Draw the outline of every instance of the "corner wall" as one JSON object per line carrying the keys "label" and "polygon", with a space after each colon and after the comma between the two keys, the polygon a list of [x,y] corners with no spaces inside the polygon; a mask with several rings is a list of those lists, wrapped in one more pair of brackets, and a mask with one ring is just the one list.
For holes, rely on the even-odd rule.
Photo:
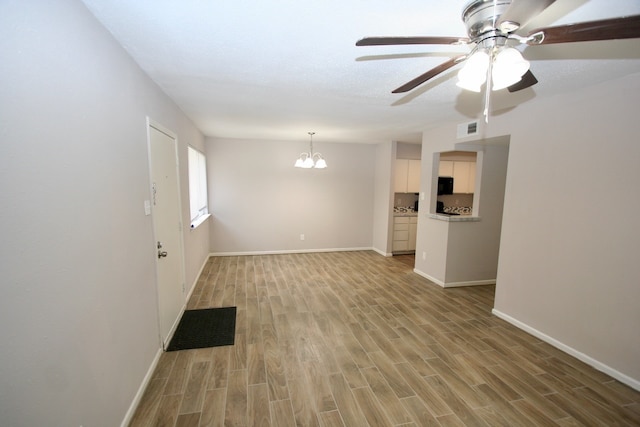
{"label": "corner wall", "polygon": [[[637,113],[640,109],[640,72],[615,81],[606,82],[578,93],[561,95],[551,99],[522,106],[504,118],[496,119],[489,129],[512,128],[511,144],[495,305],[496,312],[511,321],[553,341],[589,363],[640,389],[640,339],[638,333],[640,322],[640,271],[638,267],[640,232],[636,217],[640,209],[639,187],[640,179]],[[612,204],[613,200],[625,202]]]}
{"label": "corner wall", "polygon": [[[186,144],[203,147],[203,136],[161,90],[141,70],[79,0],[3,2],[0,15],[0,135],[0,218],[2,241],[0,248],[0,338],[4,344],[0,349],[0,411],[4,426],[116,426],[126,421],[127,414],[159,350],[154,239],[151,216],[144,216],[144,200],[151,200],[148,165],[146,116],[175,132],[179,140],[183,216],[188,219],[188,192],[186,168]],[[208,254],[208,236],[206,228],[185,233],[186,281],[190,287]]]}
{"label": "corner wall", "polygon": [[373,213],[373,249],[377,252],[385,256],[392,256],[392,250],[393,217],[392,213],[393,199],[393,170],[396,154],[397,142],[390,142],[377,145],[376,152],[375,181],[375,191]]}

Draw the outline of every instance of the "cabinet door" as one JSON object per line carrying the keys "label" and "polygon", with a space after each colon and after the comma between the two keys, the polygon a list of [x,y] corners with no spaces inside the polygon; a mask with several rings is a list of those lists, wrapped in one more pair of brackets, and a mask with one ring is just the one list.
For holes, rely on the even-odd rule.
{"label": "cabinet door", "polygon": [[420,190],[420,182],[421,160],[408,160],[408,168],[407,191],[409,193],[418,193]]}
{"label": "cabinet door", "polygon": [[407,240],[403,241],[395,241],[394,239],[392,246],[392,251],[395,252],[405,251],[409,250],[408,247],[408,242]]}
{"label": "cabinet door", "polygon": [[460,162],[456,161],[453,165],[454,187],[454,193],[469,193],[468,189],[470,162]]}
{"label": "cabinet door", "polygon": [[439,172],[438,176],[448,177],[452,177],[454,176],[453,169],[453,161],[441,160],[439,163]]}
{"label": "cabinet door", "polygon": [[406,193],[407,191],[408,176],[409,166],[409,161],[406,159],[396,159],[395,164],[395,170],[394,191],[398,193]]}
{"label": "cabinet door", "polygon": [[470,162],[469,168],[468,185],[468,192],[471,193],[475,193],[475,186],[476,166],[476,162]]}

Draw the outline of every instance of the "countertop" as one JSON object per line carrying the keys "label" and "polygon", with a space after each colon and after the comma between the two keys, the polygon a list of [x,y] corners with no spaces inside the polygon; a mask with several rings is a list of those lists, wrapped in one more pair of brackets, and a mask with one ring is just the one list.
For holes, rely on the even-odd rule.
{"label": "countertop", "polygon": [[439,214],[437,213],[433,214],[429,213],[431,214],[427,214],[427,217],[438,220],[442,221],[451,222],[477,222],[481,220],[481,218],[477,216],[467,215],[453,215]]}
{"label": "countertop", "polygon": [[396,217],[414,217],[418,216],[418,212],[413,210],[412,208],[407,208],[399,207],[401,208],[394,207],[394,212],[393,216]]}
{"label": "countertop", "polygon": [[398,212],[394,212],[394,217],[414,217],[418,216],[418,212],[401,212],[403,213]]}

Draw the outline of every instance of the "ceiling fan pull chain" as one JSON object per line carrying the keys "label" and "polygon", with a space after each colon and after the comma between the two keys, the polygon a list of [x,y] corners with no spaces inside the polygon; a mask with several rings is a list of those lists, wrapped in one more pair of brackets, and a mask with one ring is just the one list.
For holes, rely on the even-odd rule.
{"label": "ceiling fan pull chain", "polygon": [[490,57],[489,62],[487,69],[487,73],[485,89],[484,109],[483,112],[486,124],[488,124],[490,104],[490,100],[492,81],[492,72],[494,57],[495,55],[494,48],[491,48],[489,52]]}

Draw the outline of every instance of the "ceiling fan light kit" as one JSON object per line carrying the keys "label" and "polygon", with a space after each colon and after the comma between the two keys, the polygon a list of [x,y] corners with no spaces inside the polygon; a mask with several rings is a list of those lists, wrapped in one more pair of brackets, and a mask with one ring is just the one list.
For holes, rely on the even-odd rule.
{"label": "ceiling fan light kit", "polygon": [[461,88],[475,92],[480,92],[482,86],[486,80],[486,74],[489,66],[490,56],[483,50],[479,50],[474,53],[467,59],[465,64],[458,73],[458,81],[457,85]]}
{"label": "ceiling fan light kit", "polygon": [[313,153],[313,136],[316,132],[307,132],[310,136],[310,148],[309,152],[304,152],[300,154],[299,158],[295,161],[294,167],[306,169],[316,168],[317,169],[323,169],[328,167],[326,161],[320,153]]}
{"label": "ceiling fan light kit", "polygon": [[403,93],[411,90],[462,62],[466,62],[458,74],[458,87],[479,93],[486,82],[485,111],[485,119],[487,119],[489,94],[492,90],[508,89],[512,93],[530,87],[539,82],[530,70],[530,64],[517,49],[507,45],[507,42],[532,46],[548,44],[636,38],[640,38],[640,15],[608,19],[536,29],[523,36],[515,33],[557,0],[472,0],[463,8],[462,19],[467,29],[468,38],[460,37],[368,37],[357,41],[358,46],[422,44],[427,45],[439,45],[464,44],[473,45],[470,54],[448,60],[392,91],[394,93]]}
{"label": "ceiling fan light kit", "polygon": [[496,53],[492,71],[493,85],[493,90],[499,90],[512,85],[520,81],[522,77],[529,69],[530,65],[529,61],[525,60],[520,52],[514,48],[506,47]]}

